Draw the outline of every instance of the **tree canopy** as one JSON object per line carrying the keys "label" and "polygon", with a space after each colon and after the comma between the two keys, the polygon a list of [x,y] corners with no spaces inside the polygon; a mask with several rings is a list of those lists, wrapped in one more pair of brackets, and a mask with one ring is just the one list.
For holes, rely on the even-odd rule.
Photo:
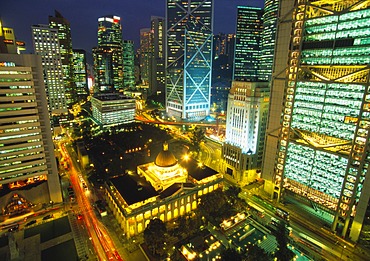
{"label": "tree canopy", "polygon": [[165,253],[164,248],[166,240],[166,233],[167,231],[166,226],[163,221],[157,218],[151,220],[146,228],[145,227],[144,234],[144,240],[148,248],[151,252],[152,255],[157,256],[163,256]]}

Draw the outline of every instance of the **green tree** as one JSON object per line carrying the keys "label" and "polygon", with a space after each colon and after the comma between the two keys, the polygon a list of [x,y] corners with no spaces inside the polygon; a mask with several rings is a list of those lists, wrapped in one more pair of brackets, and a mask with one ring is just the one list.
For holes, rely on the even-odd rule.
{"label": "green tree", "polygon": [[286,225],[284,222],[280,222],[278,226],[276,233],[275,231],[275,236],[278,244],[278,248],[275,254],[275,258],[276,257],[278,261],[288,261],[293,259],[295,255],[294,254],[287,246],[288,242],[289,242],[287,228],[286,230]]}
{"label": "green tree", "polygon": [[195,127],[193,131],[191,132],[190,137],[190,141],[196,151],[199,152],[200,150],[200,145],[205,139],[205,131],[201,128]]}
{"label": "green tree", "polygon": [[272,260],[272,257],[263,250],[263,249],[256,245],[250,245],[247,250],[246,253],[246,258],[243,260],[248,261],[268,261]]}
{"label": "green tree", "polygon": [[166,226],[163,222],[163,221],[157,218],[151,220],[146,228],[145,227],[144,234],[144,240],[146,244],[152,255],[157,256],[163,256],[165,253],[164,248],[166,240],[166,235],[167,231]]}
{"label": "green tree", "polygon": [[223,261],[242,261],[243,259],[243,255],[238,252],[233,248],[228,248],[224,250],[220,253],[221,259]]}

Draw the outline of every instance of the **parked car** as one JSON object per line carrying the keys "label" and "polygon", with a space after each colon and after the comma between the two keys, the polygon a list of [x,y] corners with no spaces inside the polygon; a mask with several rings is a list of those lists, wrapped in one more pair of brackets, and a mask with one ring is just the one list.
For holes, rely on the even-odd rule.
{"label": "parked car", "polygon": [[11,232],[17,231],[19,228],[19,224],[15,225],[9,228],[8,231]]}
{"label": "parked car", "polygon": [[54,215],[50,214],[45,216],[44,215],[43,220],[47,220],[53,217],[53,216]]}
{"label": "parked car", "polygon": [[29,222],[24,226],[26,227],[30,226],[36,223],[38,221],[35,220],[33,220]]}

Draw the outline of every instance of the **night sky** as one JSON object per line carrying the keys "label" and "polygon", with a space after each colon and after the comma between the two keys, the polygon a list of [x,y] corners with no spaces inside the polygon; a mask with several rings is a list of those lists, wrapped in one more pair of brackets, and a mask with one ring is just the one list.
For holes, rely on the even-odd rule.
{"label": "night sky", "polygon": [[[38,24],[48,24],[48,15],[54,16],[54,10],[58,10],[71,24],[73,48],[80,49],[84,49],[91,54],[91,48],[97,45],[97,21],[98,17],[110,14],[116,15],[121,17],[121,21],[123,33],[123,39],[128,40],[133,40],[138,48],[140,28],[150,28],[150,18],[152,15],[165,17],[165,6],[166,0],[63,0],[0,0],[0,16],[4,26],[14,28],[17,39],[25,41],[27,46],[27,52],[33,52],[31,36],[31,25]],[[214,33],[235,33],[236,10],[236,6],[241,5],[255,6],[263,8],[264,0],[214,0]]]}

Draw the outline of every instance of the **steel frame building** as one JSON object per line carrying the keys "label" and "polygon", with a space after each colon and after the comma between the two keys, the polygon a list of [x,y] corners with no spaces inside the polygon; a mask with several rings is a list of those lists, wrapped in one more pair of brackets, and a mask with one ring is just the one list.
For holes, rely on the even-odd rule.
{"label": "steel frame building", "polygon": [[166,51],[167,55],[166,62],[166,110],[168,114],[179,118],[188,119],[199,119],[203,118],[209,114],[210,107],[211,75],[212,68],[213,22],[213,0],[189,0],[185,1],[175,0],[167,0],[166,19]]}
{"label": "steel frame building", "polygon": [[348,237],[353,241],[358,241],[370,196],[370,180],[368,172],[370,161],[369,140],[370,118],[370,68],[370,1],[351,1],[329,0],[318,1],[298,0],[295,4],[293,15],[290,46],[285,86],[283,109],[278,139],[278,148],[274,174],[274,191],[280,200],[287,192],[310,201],[312,206],[332,215],[332,231],[341,231],[343,237]]}

